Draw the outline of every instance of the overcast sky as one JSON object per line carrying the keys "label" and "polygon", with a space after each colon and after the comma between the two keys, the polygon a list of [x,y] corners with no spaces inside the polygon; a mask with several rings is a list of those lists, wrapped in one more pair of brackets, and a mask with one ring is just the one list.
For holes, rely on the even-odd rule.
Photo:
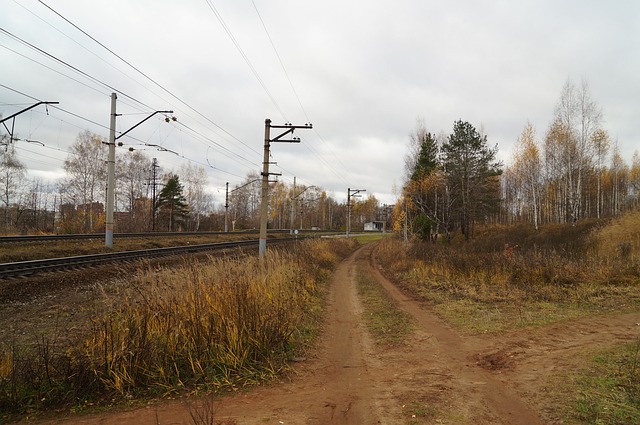
{"label": "overcast sky", "polygon": [[[6,117],[38,101],[58,101],[62,110],[40,106],[16,118],[15,137],[43,142],[15,141],[19,157],[29,170],[29,176],[53,180],[62,175],[63,160],[79,132],[86,129],[108,138],[111,91],[118,91],[118,131],[125,131],[156,110],[173,110],[178,123],[166,123],[156,116],[120,140],[156,159],[166,172],[188,163],[205,166],[217,204],[224,201],[224,184],[239,185],[248,173],[261,171],[265,118],[274,123],[313,124],[313,130],[295,130],[301,144],[272,143],[272,171],[281,173],[284,181],[324,187],[340,202],[345,202],[347,188],[365,189],[384,203],[393,203],[402,180],[409,135],[421,118],[429,131],[451,133],[454,121],[461,119],[484,131],[491,145],[498,144],[500,158],[508,164],[516,140],[529,120],[541,139],[547,130],[563,85],[569,78],[577,84],[587,80],[592,97],[603,110],[604,126],[629,160],[640,139],[640,1],[545,0],[517,1],[325,0],[321,2],[272,0],[112,0],[104,2],[72,0],[2,0],[0,23],[0,83],[0,95],[0,114]],[[67,19],[130,64],[129,66],[62,18]],[[159,151],[142,143],[161,146],[169,151]],[[66,62],[82,74],[51,58]]]}

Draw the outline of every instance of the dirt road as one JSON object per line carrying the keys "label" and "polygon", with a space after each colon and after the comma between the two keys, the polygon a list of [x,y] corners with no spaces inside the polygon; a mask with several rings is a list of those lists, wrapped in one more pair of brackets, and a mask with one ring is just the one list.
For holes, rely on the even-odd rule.
{"label": "dirt road", "polygon": [[[593,318],[497,336],[461,337],[426,308],[402,293],[378,271],[373,260],[372,245],[367,245],[340,264],[331,281],[325,328],[316,355],[296,365],[296,373],[292,379],[212,402],[217,424],[531,424],[557,423],[544,406],[546,386],[554,371],[575,367],[581,359],[575,355],[588,347],[596,348],[618,342],[630,341],[640,336],[640,313],[601,318]],[[356,290],[355,271],[357,267],[370,267],[374,275],[400,306],[412,316],[416,328],[405,345],[390,349],[373,345],[361,319],[362,309]],[[67,424],[193,424],[184,402],[166,402],[136,410],[69,419]]]}

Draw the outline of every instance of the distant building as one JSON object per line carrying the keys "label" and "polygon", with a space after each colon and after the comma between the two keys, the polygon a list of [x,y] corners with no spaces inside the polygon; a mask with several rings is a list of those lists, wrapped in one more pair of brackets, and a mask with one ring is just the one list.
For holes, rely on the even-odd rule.
{"label": "distant building", "polygon": [[364,231],[383,231],[384,227],[384,222],[382,221],[376,221],[372,222],[368,222],[364,224]]}
{"label": "distant building", "polygon": [[104,204],[103,204],[99,202],[92,202],[94,203],[81,204],[76,207],[76,211],[90,212],[97,215],[103,215],[104,213]]}

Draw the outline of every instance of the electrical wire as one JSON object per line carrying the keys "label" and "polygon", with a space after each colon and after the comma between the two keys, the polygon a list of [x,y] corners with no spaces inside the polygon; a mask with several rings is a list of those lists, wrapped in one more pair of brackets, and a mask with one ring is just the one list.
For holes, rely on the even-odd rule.
{"label": "electrical wire", "polygon": [[234,152],[222,145],[218,143],[184,123],[178,120],[177,124],[187,129],[218,147],[223,150],[227,152],[228,154],[243,160],[253,166],[259,167],[259,164],[256,163],[235,152]]}
{"label": "electrical wire", "polygon": [[[148,106],[132,97],[97,79],[51,54],[37,47],[23,39],[8,31],[0,28],[1,31],[18,41],[46,56],[58,62],[98,84],[108,88],[145,106]],[[61,18],[95,42],[132,68],[176,98],[178,98],[146,74],[110,49],[59,13],[47,5],[42,0],[38,1]],[[90,88],[93,88],[74,78],[62,73],[10,49],[10,50],[47,68],[56,72]],[[224,147],[208,138],[209,141],[222,148]],[[217,11],[213,5],[209,5],[213,8],[215,14]],[[235,138],[235,137],[218,126],[223,131]],[[222,17],[218,15],[223,25],[226,26],[222,20]],[[98,124],[91,120],[84,119],[94,124]],[[78,117],[79,116],[68,111],[64,111]],[[230,37],[235,40],[231,32],[229,32]],[[242,159],[247,159],[238,155]],[[250,149],[256,153],[257,151]],[[241,46],[237,45],[238,49]],[[259,77],[256,72],[256,76]],[[101,124],[100,126],[104,128]]]}
{"label": "electrical wire", "polygon": [[[55,160],[55,161],[63,163],[65,162],[65,160],[41,153],[31,150],[25,148],[17,144],[14,146],[16,150],[27,152],[36,155]],[[58,149],[53,148],[46,146],[42,146],[45,148],[51,149],[69,154],[70,154],[70,152]],[[50,165],[50,163],[42,163],[46,165]],[[29,159],[36,161],[38,161],[31,158]]]}
{"label": "electrical wire", "polygon": [[117,58],[151,82],[159,88],[193,112],[241,144],[254,153],[259,154],[259,152],[243,141],[209,118],[159,83],[151,77],[109,48],[94,37],[51,7],[41,0],[37,0],[45,7],[93,41],[101,47]]}
{"label": "electrical wire", "polygon": [[77,79],[51,67],[40,62],[2,44],[0,44],[0,48],[1,47],[13,53],[37,64],[49,70],[58,74],[75,82],[84,86],[101,94],[107,95],[107,93],[101,91],[96,88],[89,85]]}
{"label": "electrical wire", "polygon": [[311,122],[305,109],[291,80],[282,60],[265,24],[259,11],[254,1],[255,0],[251,0],[254,8],[256,12],[264,30],[271,45],[279,62],[289,84],[307,121],[307,122]]}
{"label": "electrical wire", "polygon": [[[82,116],[54,105],[50,105],[52,108],[68,114],[80,119],[91,123],[104,129],[109,130],[108,127]],[[205,164],[199,161],[191,159],[182,155],[177,155],[182,158],[197,164],[215,169],[218,171],[237,177],[237,175],[228,171],[215,167],[210,164]],[[0,83],[0,87],[4,88],[29,98],[35,101],[40,101],[39,99]],[[82,130],[83,128],[53,115],[51,117],[59,120],[64,123],[75,127]],[[129,135],[126,136],[131,139],[139,142],[144,146],[148,146],[149,144],[139,139]],[[236,154],[232,151],[228,150],[229,153],[247,161],[246,158]],[[198,134],[196,130],[191,129],[194,133]],[[226,149],[224,146],[220,145],[221,149]],[[181,123],[179,123],[187,128],[189,127]],[[69,151],[62,151],[65,152],[69,154]],[[250,163],[252,166],[257,164]],[[207,136],[201,135],[205,137]]]}
{"label": "electrical wire", "polygon": [[[241,141],[230,133],[183,101],[143,72],[110,49],[42,1],[37,0],[43,5],[85,35],[153,83],[230,136],[239,141],[253,152],[259,153]],[[88,79],[94,83],[118,93],[131,100],[150,109],[153,108],[100,80],[59,58],[37,47],[7,30],[0,28],[2,32],[16,40]],[[220,14],[211,1],[207,0],[208,5],[221,24],[260,84],[285,120],[285,115],[273,97],[255,68],[251,63]],[[253,0],[251,0],[255,9],[288,81],[304,114],[308,120],[308,115],[288,74],[280,56],[261,16]],[[184,126],[219,148],[225,150],[227,155],[231,154],[256,166],[252,161],[228,149],[199,132],[188,126]],[[72,77],[54,69],[5,46],[1,46],[17,54],[35,62],[76,82],[97,91],[102,94],[106,94]],[[306,146],[308,150],[322,161],[333,173],[342,178],[338,172],[321,156],[309,146]],[[58,107],[61,111],[103,128],[107,127],[89,119]]]}
{"label": "electrical wire", "polygon": [[[69,40],[74,43],[97,59],[113,69],[117,71],[135,83],[144,88],[153,94],[153,92],[132,77],[128,75],[123,71],[112,64],[99,55],[89,49],[76,40],[59,29],[25,6],[21,4],[14,0],[14,4],[15,3],[45,24]],[[62,16],[58,14],[61,18],[66,20],[69,24],[76,26],[74,24],[67,20]],[[57,14],[54,9],[49,8],[45,3],[39,2],[46,6],[52,11]],[[75,28],[81,31],[83,31],[78,28]]]}
{"label": "electrical wire", "polygon": [[[287,80],[308,123],[312,121],[303,105],[296,89],[288,73],[279,53],[262,17],[256,5],[254,0],[251,0],[254,8],[269,41]],[[321,141],[329,150],[340,165],[348,172],[348,168],[342,163],[331,147],[314,128],[313,130]],[[334,174],[346,183],[346,181],[330,164],[330,163],[309,147],[307,147],[312,154],[327,165],[329,169],[333,170]]]}
{"label": "electrical wire", "polygon": [[285,121],[289,121],[262,79],[253,65],[241,47],[233,34],[214,5],[211,0],[205,0],[207,4],[218,20],[224,30],[227,34],[238,51],[267,95]]}
{"label": "electrical wire", "polygon": [[110,90],[130,99],[152,110],[153,108],[108,84],[92,76],[67,62],[48,52],[36,46],[20,37],[5,29],[0,26],[0,31],[15,40],[58,63],[68,68],[90,80],[102,86],[110,89]]}
{"label": "electrical wire", "polygon": [[7,86],[1,83],[0,82],[0,87],[4,88],[18,94],[36,101],[40,101],[40,99],[38,99],[22,92]]}

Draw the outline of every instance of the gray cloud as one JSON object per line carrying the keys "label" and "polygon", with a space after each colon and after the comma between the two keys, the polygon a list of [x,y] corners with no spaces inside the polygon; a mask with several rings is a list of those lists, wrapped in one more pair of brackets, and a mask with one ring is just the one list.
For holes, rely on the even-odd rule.
{"label": "gray cloud", "polygon": [[[47,1],[50,5],[225,130],[221,131],[92,42],[38,3],[20,0],[5,3],[0,26],[154,109],[173,109],[181,122],[223,146],[211,145],[183,129],[155,120],[135,130],[135,138],[177,151],[183,158],[165,152],[149,151],[166,168],[177,168],[187,160],[216,165],[208,170],[212,191],[230,181],[232,185],[261,163],[264,118],[301,124],[311,119],[316,131],[300,131],[304,146],[274,146],[273,155],[289,181],[295,174],[300,181],[322,187],[341,196],[348,187],[361,187],[388,203],[393,202],[393,186],[401,184],[407,140],[419,116],[433,132],[450,132],[454,121],[460,118],[484,129],[491,144],[498,143],[501,158],[508,160],[513,145],[527,121],[531,121],[542,138],[566,78],[589,81],[592,96],[603,109],[606,127],[629,158],[636,146],[640,128],[637,118],[639,91],[640,5],[631,0],[618,2],[576,1],[477,2],[357,1],[289,2],[278,0],[256,3],[307,114],[302,111],[251,2],[212,2],[279,106],[272,103],[206,2],[129,1],[117,0],[108,3]],[[102,87],[0,33],[1,83],[39,99],[60,101],[63,108],[101,125],[96,125],[50,108],[48,116],[42,108],[20,117],[16,124],[19,135],[44,141],[48,148],[18,151],[32,176],[52,177],[60,173],[66,149],[83,128],[106,136],[111,88]],[[123,96],[119,96],[120,129],[126,128],[150,110]],[[32,100],[0,87],[0,114],[9,115]],[[19,55],[27,56],[84,84],[74,81]],[[242,158],[227,154],[230,149]]]}

